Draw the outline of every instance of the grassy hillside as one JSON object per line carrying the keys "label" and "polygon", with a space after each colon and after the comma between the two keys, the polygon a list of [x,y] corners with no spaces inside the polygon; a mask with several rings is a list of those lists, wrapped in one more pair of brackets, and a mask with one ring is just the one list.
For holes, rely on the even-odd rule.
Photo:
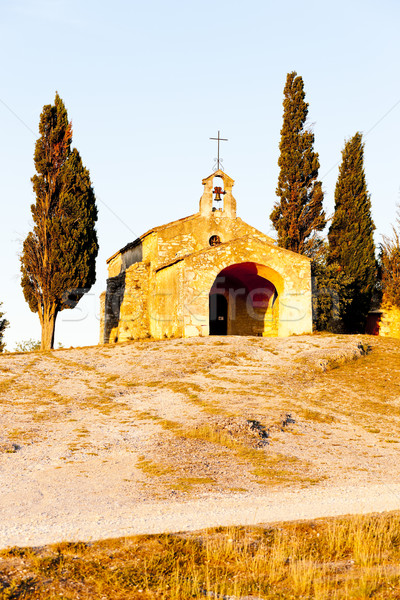
{"label": "grassy hillside", "polygon": [[207,492],[261,491],[272,486],[301,486],[400,480],[400,471],[395,469],[400,438],[400,343],[394,340],[357,336],[324,336],[317,335],[277,339],[227,337],[138,343],[0,356],[0,399],[1,407],[0,452],[14,455],[7,463],[11,470],[18,469],[19,461],[45,464],[55,477],[73,477],[75,471],[92,480],[111,477],[108,467],[118,460],[120,477],[112,476],[111,485],[133,498],[185,498]]}
{"label": "grassy hillside", "polygon": [[381,516],[355,517],[286,524],[265,528],[220,528],[197,534],[181,535],[142,536],[91,543],[65,543],[39,548],[12,548],[0,552],[0,599],[55,600],[98,600],[177,599],[204,598],[285,600],[314,598],[320,600],[365,599],[369,598],[393,600],[400,597],[400,513]]}

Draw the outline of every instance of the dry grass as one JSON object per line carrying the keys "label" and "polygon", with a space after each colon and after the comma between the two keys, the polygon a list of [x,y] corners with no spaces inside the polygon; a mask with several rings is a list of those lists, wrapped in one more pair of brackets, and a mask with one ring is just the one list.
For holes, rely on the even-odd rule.
{"label": "dry grass", "polygon": [[[14,385],[17,378],[15,377],[11,377],[7,379],[3,379],[0,383],[0,393],[3,394],[7,393],[12,387]],[[2,399],[3,402],[6,399]]]}
{"label": "dry grass", "polygon": [[171,485],[171,489],[181,491],[186,491],[184,492],[190,491],[193,487],[200,486],[211,486],[216,483],[215,479],[210,477],[179,477],[176,482]]}
{"label": "dry grass", "polygon": [[136,463],[136,467],[141,470],[145,474],[151,476],[158,476],[156,477],[162,476],[169,475],[174,472],[174,469],[164,464],[160,464],[150,460],[146,460],[144,456],[140,456],[138,462]]}
{"label": "dry grass", "polygon": [[[295,482],[302,484],[314,484],[322,478],[309,477],[307,473],[307,463],[294,457],[289,457],[273,452],[270,448],[252,447],[249,439],[247,444],[236,436],[221,430],[214,424],[204,423],[196,427],[188,428],[177,422],[165,419],[146,411],[138,411],[135,415],[137,419],[149,420],[153,421],[172,434],[176,438],[184,440],[195,440],[206,445],[207,449],[215,455],[212,445],[217,446],[217,451],[222,450],[231,453],[235,460],[248,468],[248,472],[258,483],[281,484],[287,484]],[[163,461],[155,463],[152,459],[147,461],[142,455],[137,465],[147,476],[157,476],[169,475],[169,489],[189,489],[195,485],[214,482],[205,477],[190,478],[189,485],[181,484],[183,480],[179,476],[179,469],[168,466],[164,456]],[[188,478],[184,477],[185,482],[188,482]]]}
{"label": "dry grass", "polygon": [[299,476],[294,469],[295,463],[300,462],[297,458],[284,456],[273,452],[268,449],[250,447],[235,437],[217,429],[209,424],[205,424],[192,429],[180,429],[178,434],[183,437],[189,439],[191,438],[214,444],[233,451],[239,461],[250,464],[251,468],[250,473],[259,479],[264,481],[285,483],[284,482],[302,481],[310,483],[309,477]]}
{"label": "dry grass", "polygon": [[370,341],[374,346],[372,352],[356,361],[351,361],[321,375],[319,379],[317,388],[313,387],[312,401],[330,414],[350,416],[355,424],[362,423],[365,428],[374,429],[380,429],[387,432],[400,432],[400,407],[395,399],[400,399],[400,345],[398,340],[376,338]]}
{"label": "dry grass", "polygon": [[[15,441],[22,442],[26,444],[29,444],[39,437],[38,433],[35,429],[27,427],[25,428],[15,428],[7,431],[7,437],[10,442]],[[42,436],[45,438],[45,434],[43,432]]]}
{"label": "dry grass", "polygon": [[179,430],[179,424],[175,421],[170,420],[162,418],[155,414],[148,411],[135,411],[135,417],[139,420],[150,420],[155,422],[161,426],[165,430]]}
{"label": "dry grass", "polygon": [[280,525],[267,528],[220,528],[194,534],[141,536],[90,543],[62,543],[41,548],[13,548],[0,552],[0,600],[8,600],[112,600],[161,599],[182,600],[207,597],[233,599],[249,597],[271,600],[307,599],[326,600],[362,599],[391,600],[400,598],[400,513],[384,515],[329,519]]}
{"label": "dry grass", "polygon": [[209,414],[228,414],[226,410],[219,406],[214,396],[212,403],[201,397],[201,393],[207,393],[208,398],[210,395],[210,390],[204,390],[198,383],[183,381],[170,381],[168,382],[157,382],[157,387],[162,388],[169,389],[170,391],[184,395],[188,401]]}
{"label": "dry grass", "polygon": [[315,422],[331,424],[337,421],[337,418],[333,415],[324,413],[311,409],[299,409],[297,412],[301,417],[308,421],[315,421]]}

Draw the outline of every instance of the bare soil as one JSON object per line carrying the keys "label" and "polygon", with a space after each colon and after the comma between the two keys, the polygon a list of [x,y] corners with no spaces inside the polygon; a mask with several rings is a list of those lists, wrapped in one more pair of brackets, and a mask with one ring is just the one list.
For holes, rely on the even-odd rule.
{"label": "bare soil", "polygon": [[218,524],[245,523],[400,508],[400,341],[366,336],[313,335],[287,338],[217,337],[142,342],[0,356],[0,545],[35,545],[64,540],[99,538],[169,530],[194,529]]}

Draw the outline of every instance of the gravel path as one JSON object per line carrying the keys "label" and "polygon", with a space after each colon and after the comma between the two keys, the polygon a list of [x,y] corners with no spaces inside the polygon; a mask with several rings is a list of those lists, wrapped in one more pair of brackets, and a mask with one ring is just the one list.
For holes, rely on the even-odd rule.
{"label": "gravel path", "polygon": [[37,546],[67,540],[71,541],[99,539],[129,535],[184,531],[192,531],[220,525],[245,525],[353,514],[362,514],[400,509],[400,484],[381,484],[367,487],[339,487],[280,492],[274,492],[261,496],[243,494],[230,496],[210,497],[184,502],[133,503],[112,501],[108,498],[99,499],[97,503],[82,500],[71,503],[69,494],[64,495],[64,499],[55,504],[50,494],[38,494],[16,504],[10,503],[8,495],[0,494],[0,547],[23,545]]}

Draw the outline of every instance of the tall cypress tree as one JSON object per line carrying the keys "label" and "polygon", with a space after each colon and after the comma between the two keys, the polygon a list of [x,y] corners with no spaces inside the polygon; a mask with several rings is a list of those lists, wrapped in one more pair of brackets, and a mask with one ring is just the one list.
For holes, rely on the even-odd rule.
{"label": "tall cypress tree", "polygon": [[76,148],[71,150],[72,130],[64,104],[56,93],[55,104],[43,106],[39,126],[40,136],[36,143],[34,158],[37,173],[32,179],[37,202],[31,206],[34,227],[25,240],[21,257],[22,285],[25,297],[32,311],[38,313],[42,330],[41,349],[53,348],[56,316],[62,309],[74,307],[95,281],[95,261],[98,251],[97,236],[95,226],[97,215],[94,192],[91,185],[89,171],[83,166],[81,158]]}
{"label": "tall cypress tree", "polygon": [[283,125],[281,130],[280,155],[278,162],[280,169],[276,193],[280,200],[276,202],[270,216],[272,223],[278,234],[278,244],[282,247],[296,252],[311,255],[315,244],[315,235],[325,227],[326,222],[323,207],[323,195],[321,182],[317,181],[319,165],[318,154],[313,150],[314,136],[312,132],[305,127],[308,113],[308,104],[305,100],[304,86],[302,77],[291,71],[287,76],[284,92],[284,102]]}
{"label": "tall cypress tree", "polygon": [[328,262],[333,263],[338,263],[345,273],[353,279],[352,301],[348,307],[344,316],[344,323],[348,332],[363,332],[376,280],[376,264],[373,232],[375,228],[372,218],[370,196],[367,189],[364,170],[364,146],[361,133],[357,132],[351,139],[346,142],[342,154],[342,162],[339,169],[339,174],[335,190],[335,211],[328,235],[329,245]]}

